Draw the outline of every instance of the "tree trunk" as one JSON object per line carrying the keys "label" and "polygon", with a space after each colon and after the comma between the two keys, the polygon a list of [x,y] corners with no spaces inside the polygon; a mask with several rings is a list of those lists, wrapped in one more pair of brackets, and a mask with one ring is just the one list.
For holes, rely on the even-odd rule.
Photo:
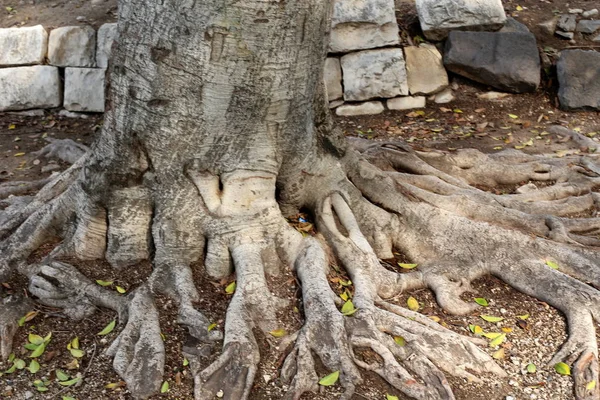
{"label": "tree trunk", "polygon": [[[596,207],[598,174],[595,157],[548,159],[508,151],[489,156],[470,149],[451,154],[414,150],[404,144],[347,142],[333,127],[322,84],[330,6],[328,1],[131,0],[121,3],[118,44],[113,52],[107,110],[101,136],[90,152],[59,177],[46,185],[30,203],[5,210],[0,219],[1,252],[0,278],[16,269],[30,278],[30,291],[42,303],[61,307],[73,318],[83,318],[99,306],[115,309],[126,326],[111,347],[115,368],[138,399],[157,393],[162,380],[165,358],[154,294],[165,293],[179,303],[179,321],[200,344],[222,339],[221,333],[209,330],[209,320],[193,307],[199,296],[189,264],[203,259],[206,274],[217,279],[236,273],[237,289],[228,307],[222,354],[216,362],[201,372],[199,356],[188,354],[195,368],[195,399],[211,399],[221,391],[226,399],[248,399],[260,357],[254,329],[267,333],[278,328],[277,313],[283,306],[269,288],[268,277],[291,268],[302,285],[305,321],[282,368],[282,379],[289,381],[291,399],[318,388],[314,357],[319,357],[328,370],[339,371],[345,399],[351,398],[362,368],[374,371],[407,395],[419,399],[453,399],[445,373],[477,380],[476,372],[505,373],[477,345],[481,340],[459,336],[425,317],[385,300],[411,288],[430,287],[445,310],[459,314],[472,312],[474,307],[460,299],[472,280],[486,274],[495,274],[521,291],[549,302],[568,316],[571,337],[554,361],[577,360],[574,368],[578,399],[595,399],[600,392],[588,384],[599,377],[593,320],[600,321],[600,292],[577,279],[600,285],[598,219],[569,219],[564,216]],[[56,260],[66,256],[108,260],[115,269],[130,268],[141,260],[152,259],[154,269],[147,283],[125,298],[96,286],[74,267]],[[328,281],[329,248],[351,278],[354,314],[345,316]],[[528,180],[557,182],[535,192],[500,196],[477,189],[473,185],[512,185]],[[284,217],[308,209],[315,219],[320,236],[307,238],[291,228]],[[383,267],[378,259],[392,258],[394,248],[419,264],[418,270],[402,275]],[[42,264],[27,264],[27,256],[54,236],[62,241]],[[379,355],[379,364],[367,364],[353,350],[367,347]],[[543,265],[548,257],[561,265],[560,273]],[[407,346],[397,346],[394,336],[403,336]]]}

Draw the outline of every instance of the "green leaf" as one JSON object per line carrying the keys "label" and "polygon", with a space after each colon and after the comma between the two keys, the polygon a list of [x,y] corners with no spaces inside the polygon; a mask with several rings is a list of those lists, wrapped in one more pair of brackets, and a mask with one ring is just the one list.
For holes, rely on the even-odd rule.
{"label": "green leaf", "polygon": [[341,286],[346,287],[350,286],[352,285],[352,281],[350,280],[347,281],[341,280],[339,282]]}
{"label": "green leaf", "polygon": [[70,342],[71,348],[75,349],[79,349],[79,341],[78,337],[76,337]]}
{"label": "green leaf", "polygon": [[417,264],[410,264],[398,263],[399,266],[404,269],[413,269],[417,267],[419,265]]}
{"label": "green leaf", "polygon": [[484,333],[482,328],[481,327],[477,325],[471,325],[473,324],[469,325],[469,330],[470,328],[471,332],[477,335],[481,335]]}
{"label": "green leaf", "polygon": [[48,388],[44,386],[38,386],[37,389],[39,392],[44,392],[48,391]]}
{"label": "green leaf", "polygon": [[236,288],[236,281],[232,281],[225,289],[225,292],[228,294],[233,294],[235,292]]}
{"label": "green leaf", "polygon": [[49,340],[50,342],[52,336],[52,332],[49,332],[44,338],[44,342],[45,344],[49,343]]}
{"label": "green leaf", "polygon": [[46,342],[40,344],[31,354],[29,357],[31,358],[35,358],[39,357],[44,353],[46,346]]}
{"label": "green leaf", "polygon": [[14,353],[12,353],[9,355],[8,362],[11,363],[14,361],[15,357],[16,357]]}
{"label": "green leaf", "polygon": [[482,306],[487,307],[489,305],[487,300],[484,298],[474,298],[474,301],[478,304]]}
{"label": "green leaf", "polygon": [[44,342],[44,338],[38,335],[29,333],[31,334],[28,335],[28,341],[33,344],[38,345],[42,344]]}
{"label": "green leaf", "polygon": [[347,301],[349,298],[348,293],[345,291],[339,295],[342,300]]}
{"label": "green leaf", "polygon": [[340,372],[336,371],[324,377],[319,381],[319,385],[324,386],[331,386],[335,384],[338,380]]}
{"label": "green leaf", "polygon": [[396,336],[395,335],[394,340],[397,345],[402,347],[406,345],[406,343],[405,339],[401,336]]}
{"label": "green leaf", "polygon": [[494,347],[498,346],[504,342],[506,338],[506,334],[503,333],[494,339],[490,341],[489,345],[491,346],[489,347]]}
{"label": "green leaf", "polygon": [[207,331],[209,332],[213,330],[213,329],[217,327],[217,324],[216,323],[212,323],[208,326]]}
{"label": "green leaf", "polygon": [[161,393],[167,393],[169,390],[169,385],[168,381],[164,381],[161,387]]}
{"label": "green leaf", "polygon": [[341,313],[346,316],[348,316],[354,314],[357,310],[351,300],[349,300],[345,302],[341,309]]}
{"label": "green leaf", "polygon": [[526,314],[522,315],[516,317],[522,320],[527,320],[530,316],[529,314]]}
{"label": "green leaf", "polygon": [[487,338],[492,340],[495,339],[503,333],[493,332],[489,332],[491,333],[483,333],[482,335]]}
{"label": "green leaf", "polygon": [[63,371],[59,369],[56,369],[55,373],[58,380],[61,381],[66,381],[69,379],[69,375],[67,374]]}
{"label": "green leaf", "polygon": [[571,375],[571,371],[570,366],[564,363],[565,362],[560,362],[556,364],[555,364],[554,368],[556,372],[560,374],[561,375]]}
{"label": "green leaf", "polygon": [[419,302],[412,296],[407,299],[407,304],[408,308],[412,311],[418,311],[420,307]]}
{"label": "green leaf", "polygon": [[40,370],[40,365],[37,360],[34,359],[33,361],[32,359],[28,368],[29,372],[33,374],[34,374]]}
{"label": "green leaf", "polygon": [[586,389],[590,391],[593,391],[596,387],[596,380],[592,380],[586,385]]}
{"label": "green leaf", "polygon": [[513,114],[508,114],[509,117],[513,119],[518,119],[519,117],[517,115]]}
{"label": "green leaf", "polygon": [[531,363],[529,363],[526,367],[528,373],[532,374],[536,372],[537,370],[537,368],[535,364]]}
{"label": "green leaf", "polygon": [[548,260],[545,262],[547,266],[553,269],[557,270],[559,269],[559,265],[555,262],[550,260]]}
{"label": "green leaf", "polygon": [[276,329],[278,330],[274,330],[270,332],[269,332],[272,336],[276,338],[280,338],[287,335],[287,333],[285,329]]}
{"label": "green leaf", "polygon": [[84,352],[82,350],[78,349],[71,348],[70,350],[69,350],[72,356],[76,358],[81,358],[84,356]]}
{"label": "green leaf", "polygon": [[14,363],[8,370],[4,371],[4,373],[9,374],[11,374],[16,371],[16,367]]}
{"label": "green leaf", "polygon": [[390,395],[391,394],[386,394],[386,400],[398,400],[400,399],[396,396]]}
{"label": "green leaf", "polygon": [[18,326],[21,327],[25,324],[26,320],[26,317],[24,316],[22,317],[18,320]]}
{"label": "green leaf", "polygon": [[184,367],[189,365],[189,362],[186,357],[185,359],[184,357],[183,364]]}
{"label": "green leaf", "polygon": [[68,386],[72,386],[78,383],[81,379],[80,377],[76,377],[76,378],[70,380],[64,381],[59,382],[60,385],[68,387]]}
{"label": "green leaf", "polygon": [[20,359],[16,359],[13,364],[16,368],[20,370],[24,368],[25,368],[26,364],[24,360]]}
{"label": "green leaf", "polygon": [[39,345],[36,345],[32,343],[26,343],[28,344],[24,345],[24,348],[28,350],[33,351],[37,349]]}
{"label": "green leaf", "polygon": [[96,335],[98,335],[102,336],[107,335],[112,332],[115,326],[116,322],[117,321],[113,320],[100,332]]}
{"label": "green leaf", "polygon": [[104,287],[109,286],[113,284],[113,281],[110,281],[96,280],[96,283],[99,285]]}
{"label": "green leaf", "polygon": [[488,322],[496,323],[504,320],[504,318],[500,317],[484,315],[480,315],[481,318]]}
{"label": "green leaf", "polygon": [[126,289],[123,288],[119,286],[116,286],[115,289],[116,289],[118,293],[123,294],[127,293],[126,292]]}

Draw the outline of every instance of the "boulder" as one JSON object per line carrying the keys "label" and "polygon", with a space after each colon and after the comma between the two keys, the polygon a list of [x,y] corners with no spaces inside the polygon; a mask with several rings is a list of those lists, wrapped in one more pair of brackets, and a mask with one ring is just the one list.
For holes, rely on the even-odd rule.
{"label": "boulder", "polygon": [[448,70],[481,83],[492,86],[498,89],[518,93],[535,91],[540,84],[540,58],[534,34],[509,32],[505,33],[493,32],[451,32],[445,46],[444,64]]}
{"label": "boulder", "polygon": [[561,52],[557,65],[557,74],[559,85],[559,89],[558,96],[561,108],[565,110],[600,110],[600,67],[600,52],[579,50],[565,50]]}
{"label": "boulder", "polygon": [[330,52],[339,53],[400,44],[398,25],[396,20],[394,0],[334,0],[332,18],[332,28],[330,36]]}
{"label": "boulder", "polygon": [[387,105],[388,109],[393,110],[404,110],[418,108],[424,108],[426,105],[426,100],[424,96],[410,96],[406,97],[399,97],[387,100]]}
{"label": "boulder", "polygon": [[336,110],[336,114],[340,116],[349,116],[370,115],[379,114],[383,112],[384,108],[383,104],[379,101],[373,101],[371,102],[367,102],[356,104],[346,104],[339,106]]}
{"label": "boulder", "polygon": [[599,30],[600,28],[600,20],[582,20],[577,24],[576,31],[579,32],[587,34],[592,34]]}
{"label": "boulder", "polygon": [[65,68],[65,77],[64,108],[70,111],[85,112],[104,112],[105,94],[104,95],[105,83],[105,69],[81,68]]}
{"label": "boulder", "polygon": [[416,0],[416,6],[421,26],[425,36],[431,40],[441,40],[445,39],[450,31],[457,30],[480,31],[493,31],[501,29],[507,20],[501,0]]}
{"label": "boulder", "polygon": [[48,55],[49,63],[53,65],[65,67],[91,67],[95,66],[96,41],[96,32],[91,26],[68,26],[52,30],[50,34],[48,49]]}
{"label": "boulder", "polygon": [[530,32],[529,28],[525,25],[522,23],[511,17],[508,17],[506,23],[503,28],[498,31],[501,32],[519,32],[526,33]]}
{"label": "boulder", "polygon": [[342,79],[342,75],[340,62],[338,58],[327,58],[325,63],[324,78],[327,91],[327,97],[329,101],[337,100],[343,97]]}
{"label": "boulder", "polygon": [[45,29],[40,25],[32,27],[10,28],[0,29],[0,66],[13,66],[39,64],[43,63],[47,53],[48,35]]}
{"label": "boulder", "polygon": [[419,47],[413,46],[405,47],[404,49],[406,60],[406,68],[409,92],[414,95],[417,94],[429,94],[439,92],[449,85],[448,76],[443,64],[442,56],[435,46],[431,45],[423,44]]}
{"label": "boulder", "polygon": [[0,103],[0,111],[19,110],[46,108],[51,108],[61,106],[61,91],[60,78],[58,68],[50,66],[30,66],[28,67],[22,67],[6,68],[0,69]]}
{"label": "boulder", "polygon": [[100,68],[107,68],[109,59],[110,59],[112,46],[114,42],[117,37],[117,23],[108,23],[103,25],[98,29],[97,36],[96,64]]}
{"label": "boulder", "polygon": [[577,23],[577,19],[576,15],[568,14],[564,14],[559,17],[559,19],[557,25],[557,27],[561,30],[565,32],[571,32],[575,31]]}
{"label": "boulder", "polygon": [[344,92],[344,101],[358,101],[376,98],[390,98],[402,95],[408,95],[408,88],[404,57],[401,49],[397,48],[373,50],[363,51],[346,55],[341,58],[341,64],[343,72]]}

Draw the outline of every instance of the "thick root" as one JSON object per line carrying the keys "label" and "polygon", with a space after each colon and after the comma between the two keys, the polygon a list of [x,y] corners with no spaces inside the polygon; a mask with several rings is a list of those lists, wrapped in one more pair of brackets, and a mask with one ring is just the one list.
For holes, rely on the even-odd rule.
{"label": "thick root", "polygon": [[14,295],[5,298],[0,306],[0,361],[7,360],[12,351],[14,334],[16,334],[18,327],[18,322],[25,314],[33,309],[33,302],[28,298],[23,297],[19,295]]}

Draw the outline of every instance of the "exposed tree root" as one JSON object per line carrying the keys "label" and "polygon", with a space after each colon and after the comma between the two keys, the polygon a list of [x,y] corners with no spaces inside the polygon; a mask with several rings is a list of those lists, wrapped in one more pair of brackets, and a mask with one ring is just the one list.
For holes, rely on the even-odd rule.
{"label": "exposed tree root", "polygon": [[[183,348],[195,374],[195,399],[212,399],[216,395],[235,400],[249,398],[260,360],[256,334],[265,334],[278,328],[277,312],[289,305],[270,291],[267,277],[280,275],[282,268],[291,267],[301,281],[305,325],[290,338],[295,340],[281,370],[281,379],[289,384],[288,399],[299,399],[303,393],[318,390],[317,363],[332,371],[339,371],[344,400],[351,398],[364,370],[375,372],[397,389],[414,399],[454,399],[446,374],[478,382],[486,372],[505,377],[504,371],[478,346],[483,342],[453,333],[428,318],[394,304],[389,299],[410,289],[430,287],[442,309],[454,314],[469,314],[479,306],[461,300],[473,280],[491,273],[518,290],[553,305],[568,317],[569,339],[551,361],[572,364],[577,400],[598,399],[600,385],[589,390],[589,383],[599,379],[598,349],[593,321],[600,322],[600,292],[592,286],[600,287],[600,219],[595,216],[600,179],[594,157],[541,158],[510,151],[487,156],[472,149],[450,153],[412,149],[403,144],[356,142],[341,160],[315,165],[305,183],[314,193],[296,196],[296,205],[311,209],[323,240],[302,236],[287,225],[274,195],[278,177],[267,171],[242,170],[215,175],[196,165],[187,166],[186,179],[161,192],[139,182],[112,189],[106,196],[88,190],[89,171],[81,169],[81,160],[47,185],[36,196],[9,204],[0,218],[0,232],[3,236],[1,277],[16,269],[30,278],[29,290],[41,303],[64,309],[66,314],[77,319],[90,315],[97,306],[117,310],[122,331],[109,350],[116,369],[136,398],[147,398],[158,391],[166,362],[154,294],[166,294],[179,304],[179,323],[187,327],[192,341]],[[123,298],[98,286],[70,265],[53,260],[64,255],[85,259],[106,258],[114,268],[130,268],[140,261],[154,256],[154,270],[147,283]],[[207,329],[211,322],[194,305],[200,298],[189,266],[206,248],[205,273],[220,280],[235,271],[237,287],[228,308],[224,334]],[[329,250],[352,279],[355,314],[347,316],[339,312],[340,302],[328,283]],[[383,267],[378,258],[390,258],[395,247],[419,265],[418,270],[400,275]],[[63,241],[40,265],[27,265],[26,258],[52,235]],[[3,324],[2,356],[6,356],[15,325]],[[213,364],[205,366],[215,342],[223,338],[223,352]],[[511,194],[502,195],[481,189],[511,186]],[[25,305],[10,307],[10,321],[24,313]],[[182,224],[182,215],[171,210],[185,208],[191,222]],[[183,195],[157,200],[177,187]],[[560,266],[558,271],[545,265],[549,259]],[[402,337],[406,344],[400,347],[393,337]],[[376,356],[363,358],[365,349]]]}

